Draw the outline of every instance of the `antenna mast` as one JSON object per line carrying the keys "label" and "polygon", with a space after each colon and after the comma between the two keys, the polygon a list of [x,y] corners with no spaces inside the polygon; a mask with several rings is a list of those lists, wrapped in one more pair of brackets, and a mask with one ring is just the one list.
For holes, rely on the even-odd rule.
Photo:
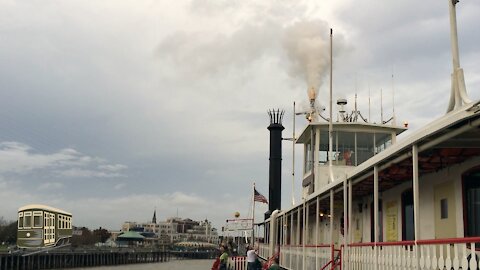
{"label": "antenna mast", "polygon": [[385,123],[384,122],[383,117],[383,90],[381,87],[380,96],[381,94],[380,98],[381,112],[381,124]]}
{"label": "antenna mast", "polygon": [[355,101],[354,105],[355,109],[355,121],[357,120],[358,116],[357,100],[357,95],[358,87],[357,80],[357,76],[355,76]]}
{"label": "antenna mast", "polygon": [[393,112],[392,121],[392,126],[395,126],[396,124],[395,107],[395,91],[394,82],[394,78],[393,65],[392,67],[392,108]]}
{"label": "antenna mast", "polygon": [[293,103],[293,128],[292,147],[292,190],[292,206],[296,205],[295,204],[295,187],[294,189],[295,183],[295,145],[296,141],[295,132],[295,121],[296,115],[295,100]]}
{"label": "antenna mast", "polygon": [[328,153],[329,161],[329,170],[330,182],[331,184],[334,180],[333,171],[332,165],[333,166],[332,160],[333,142],[333,110],[332,106],[333,80],[333,48],[333,30],[331,27],[330,32],[330,91],[329,95],[330,109],[329,115],[330,113],[329,124],[329,149]]}
{"label": "antenna mast", "polygon": [[371,122],[371,91],[369,81],[368,83],[368,108],[369,112],[368,113],[368,121]]}

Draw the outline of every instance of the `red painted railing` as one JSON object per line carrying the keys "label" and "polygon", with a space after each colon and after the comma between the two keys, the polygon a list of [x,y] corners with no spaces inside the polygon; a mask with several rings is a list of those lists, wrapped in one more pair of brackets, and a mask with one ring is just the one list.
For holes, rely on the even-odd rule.
{"label": "red painted railing", "polygon": [[331,247],[331,244],[321,244],[319,245],[304,245],[306,246],[302,245],[282,245],[282,247],[298,247],[315,248],[317,247],[322,248],[327,247]]}
{"label": "red painted railing", "polygon": [[[331,268],[331,269],[335,269],[338,265],[340,268],[340,270],[342,269],[342,249],[334,249],[333,245],[332,247],[332,251],[333,259],[331,260],[325,265],[320,269],[323,270],[327,269],[328,266],[332,265]],[[335,252],[337,252],[337,256],[335,256]]]}

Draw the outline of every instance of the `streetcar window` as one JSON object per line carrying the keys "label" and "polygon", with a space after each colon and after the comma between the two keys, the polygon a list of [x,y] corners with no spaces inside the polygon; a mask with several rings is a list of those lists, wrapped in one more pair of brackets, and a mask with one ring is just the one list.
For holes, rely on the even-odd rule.
{"label": "streetcar window", "polygon": [[20,212],[19,215],[18,224],[18,228],[22,228],[23,226],[23,222],[24,218],[23,216],[23,212]]}
{"label": "streetcar window", "polygon": [[34,223],[34,227],[38,227],[36,228],[42,227],[41,216],[34,216],[34,220],[33,218]]}
{"label": "streetcar window", "polygon": [[27,228],[31,227],[32,223],[32,216],[31,218],[32,213],[30,212],[25,212],[24,215],[24,227],[29,227]]}
{"label": "streetcar window", "polygon": [[33,220],[34,225],[32,225],[36,228],[41,228],[43,224],[42,223],[42,212],[34,212],[33,215],[34,215]]}

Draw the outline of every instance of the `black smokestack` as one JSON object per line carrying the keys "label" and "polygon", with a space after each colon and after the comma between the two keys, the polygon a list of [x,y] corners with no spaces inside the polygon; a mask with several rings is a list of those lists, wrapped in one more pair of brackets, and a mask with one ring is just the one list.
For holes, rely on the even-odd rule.
{"label": "black smokestack", "polygon": [[281,209],[281,173],[282,151],[282,132],[284,128],[282,124],[282,119],[285,111],[275,110],[267,111],[270,118],[270,125],[267,127],[270,132],[270,144],[269,167],[269,211],[265,214],[265,218],[268,218],[273,211],[277,209]]}

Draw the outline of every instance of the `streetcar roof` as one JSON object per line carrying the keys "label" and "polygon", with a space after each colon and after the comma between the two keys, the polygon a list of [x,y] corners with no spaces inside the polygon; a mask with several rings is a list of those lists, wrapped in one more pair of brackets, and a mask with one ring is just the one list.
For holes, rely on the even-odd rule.
{"label": "streetcar roof", "polygon": [[56,208],[44,205],[38,204],[31,204],[20,207],[18,210],[19,212],[22,211],[36,209],[46,210],[49,211],[63,214],[72,216],[72,214],[63,210]]}

